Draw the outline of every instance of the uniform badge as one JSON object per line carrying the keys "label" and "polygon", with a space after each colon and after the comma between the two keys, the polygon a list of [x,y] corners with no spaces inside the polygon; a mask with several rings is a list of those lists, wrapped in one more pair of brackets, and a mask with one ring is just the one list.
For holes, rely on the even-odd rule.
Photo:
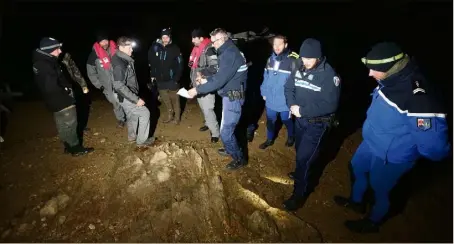
{"label": "uniform badge", "polygon": [[431,128],[431,119],[429,118],[417,118],[417,127],[422,130],[425,131]]}
{"label": "uniform badge", "polygon": [[334,84],[336,87],[339,86],[340,82],[340,78],[336,76],[334,76],[333,80]]}

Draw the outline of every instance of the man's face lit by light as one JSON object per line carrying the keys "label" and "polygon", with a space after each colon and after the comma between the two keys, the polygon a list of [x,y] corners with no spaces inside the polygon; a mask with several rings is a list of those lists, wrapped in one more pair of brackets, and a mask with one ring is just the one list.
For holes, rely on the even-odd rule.
{"label": "man's face lit by light", "polygon": [[170,40],[170,37],[167,35],[163,35],[161,38],[162,42],[164,46],[169,44]]}
{"label": "man's face lit by light", "polygon": [[281,54],[283,51],[287,46],[287,45],[284,41],[283,39],[279,38],[275,38],[273,42],[273,50],[277,56],[278,55]]}
{"label": "man's face lit by light", "polygon": [[192,42],[194,45],[195,46],[199,46],[203,40],[203,38],[198,37],[194,37],[193,39],[192,37]]}
{"label": "man's face lit by light", "polygon": [[121,46],[119,47],[120,51],[121,51],[128,55],[129,56],[131,56],[133,51],[132,42],[126,42],[124,46]]}
{"label": "man's face lit by light", "polygon": [[224,36],[220,33],[217,34],[213,36],[211,36],[211,41],[214,48],[217,49],[225,43],[224,38]]}
{"label": "man's face lit by light", "polygon": [[99,44],[103,49],[107,50],[107,49],[109,46],[109,41],[107,40],[103,40],[99,42]]}
{"label": "man's face lit by light", "polygon": [[369,72],[369,76],[373,77],[374,79],[378,81],[382,80],[386,78],[386,73],[384,72],[374,70],[370,69]]}
{"label": "man's face lit by light", "polygon": [[305,68],[309,70],[310,69],[314,68],[317,64],[318,63],[318,59],[314,58],[305,58],[303,57],[301,58],[303,62]]}

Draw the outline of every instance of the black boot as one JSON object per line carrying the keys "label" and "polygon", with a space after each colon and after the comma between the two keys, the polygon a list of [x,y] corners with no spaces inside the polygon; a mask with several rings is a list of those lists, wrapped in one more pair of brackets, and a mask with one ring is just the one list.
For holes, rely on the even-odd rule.
{"label": "black boot", "polygon": [[247,133],[247,138],[248,142],[252,142],[254,138],[254,132],[250,133]]}
{"label": "black boot", "polygon": [[222,149],[218,149],[218,154],[225,157],[229,157],[230,155],[226,152],[224,148],[220,148]]}
{"label": "black boot", "polygon": [[290,147],[292,147],[293,146],[295,142],[295,138],[293,137],[288,137],[287,142],[286,140],[285,146]]}
{"label": "black boot", "polygon": [[71,148],[68,143],[64,142],[63,145],[64,143],[64,154],[69,154],[70,152],[70,148]]}
{"label": "black boot", "polygon": [[199,128],[200,133],[201,132],[207,131],[209,128],[205,125]]}
{"label": "black boot", "polygon": [[268,138],[265,142],[260,145],[259,146],[260,149],[266,149],[268,147],[273,145],[274,143],[274,141],[272,140],[268,140]]}
{"label": "black boot", "polygon": [[89,148],[84,147],[80,145],[79,145],[72,147],[68,150],[71,154],[73,156],[79,156],[84,155],[90,153],[94,151],[94,148],[89,147]]}
{"label": "black boot", "polygon": [[338,205],[352,210],[356,212],[361,214],[365,214],[366,210],[366,206],[362,203],[353,202],[350,198],[346,198],[341,196],[334,196],[334,202]]}
{"label": "black boot", "polygon": [[295,180],[295,172],[289,172],[288,175],[289,178],[293,180]]}
{"label": "black boot", "polygon": [[211,142],[213,143],[217,143],[219,140],[219,138],[217,137],[211,137]]}
{"label": "black boot", "polygon": [[304,206],[305,203],[307,199],[307,197],[299,195],[293,194],[292,195],[292,196],[287,200],[283,202],[283,206],[285,210],[293,212]]}
{"label": "black boot", "polygon": [[365,218],[357,220],[351,220],[345,221],[344,225],[351,231],[353,232],[360,233],[375,233],[379,231],[379,224],[373,222],[369,219]]}
{"label": "black boot", "polygon": [[232,161],[228,164],[226,165],[226,169],[231,170],[236,170],[241,168],[247,165],[247,161],[245,160],[234,160]]}

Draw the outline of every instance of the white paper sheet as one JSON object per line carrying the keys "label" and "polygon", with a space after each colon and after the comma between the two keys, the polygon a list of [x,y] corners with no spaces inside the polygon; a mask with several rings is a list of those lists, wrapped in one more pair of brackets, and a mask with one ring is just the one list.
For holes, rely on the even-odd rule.
{"label": "white paper sheet", "polygon": [[184,89],[186,88],[182,88],[176,93],[179,95],[186,98],[193,98],[189,96],[188,90]]}

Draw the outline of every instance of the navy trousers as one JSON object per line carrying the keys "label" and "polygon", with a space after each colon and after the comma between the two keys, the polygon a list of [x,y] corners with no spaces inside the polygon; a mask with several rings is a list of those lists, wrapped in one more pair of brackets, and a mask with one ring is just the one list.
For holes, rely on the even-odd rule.
{"label": "navy trousers", "polygon": [[221,141],[223,142],[226,153],[230,155],[234,160],[240,161],[244,159],[243,153],[239,146],[237,139],[235,136],[235,130],[239,122],[241,116],[242,106],[244,103],[244,99],[230,101],[228,97],[222,97],[222,104],[223,106],[221,124],[220,129],[220,133]]}
{"label": "navy trousers", "polygon": [[294,135],[294,125],[293,121],[291,117],[290,111],[278,112],[266,107],[267,125],[267,139],[270,140],[275,140],[276,122],[279,115],[283,124],[286,126],[287,130],[288,137],[293,137]]}
{"label": "navy trousers", "polygon": [[[389,198],[389,194],[400,178],[407,172],[412,169],[414,162],[398,163],[387,162],[383,159],[379,158],[372,154],[367,143],[363,141],[356,151],[351,161],[354,177],[355,178],[353,186],[351,199],[355,202],[360,203],[363,199],[364,194],[368,187],[369,181],[375,196],[375,203],[369,216],[370,220],[376,223],[380,222],[387,213],[390,205]],[[367,178],[367,173],[369,173],[369,180]]]}
{"label": "navy trousers", "polygon": [[295,123],[295,137],[296,159],[296,164],[294,186],[293,194],[301,196],[307,196],[312,190],[309,185],[309,179],[311,166],[316,160],[318,158],[321,142],[329,126],[328,122],[315,122],[313,123],[309,122],[307,118],[296,118]]}

